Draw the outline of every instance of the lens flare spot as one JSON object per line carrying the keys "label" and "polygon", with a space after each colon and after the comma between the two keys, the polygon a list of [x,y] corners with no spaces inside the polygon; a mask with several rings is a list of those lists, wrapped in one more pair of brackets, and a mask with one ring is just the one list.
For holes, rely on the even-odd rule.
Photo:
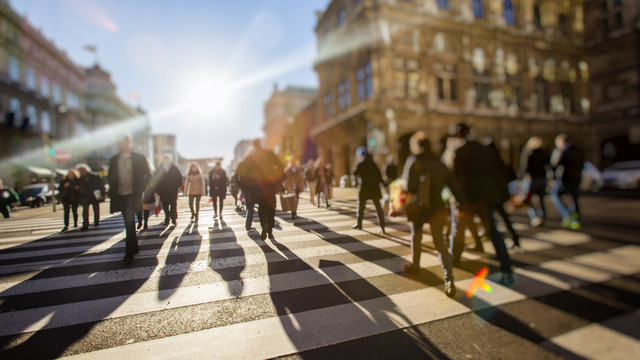
{"label": "lens flare spot", "polygon": [[480,288],[486,292],[491,293],[492,289],[489,284],[485,280],[488,273],[488,267],[484,267],[478,271],[478,272],[474,277],[467,291],[466,292],[466,296],[470,298],[474,295],[479,288]]}

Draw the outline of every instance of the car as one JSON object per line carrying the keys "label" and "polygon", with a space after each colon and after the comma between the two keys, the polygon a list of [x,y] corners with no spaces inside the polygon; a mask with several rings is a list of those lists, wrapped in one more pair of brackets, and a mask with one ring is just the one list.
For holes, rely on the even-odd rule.
{"label": "car", "polygon": [[630,161],[623,161],[615,163],[602,171],[603,181],[603,187],[610,189],[636,189],[640,190],[640,160],[634,160]]}
{"label": "car", "polygon": [[598,192],[602,188],[603,184],[603,179],[602,174],[595,165],[589,162],[585,162],[583,166],[582,173],[582,178],[580,186],[580,190],[584,192]]}
{"label": "car", "polygon": [[49,185],[45,183],[35,183],[24,186],[18,193],[22,205],[25,206],[36,207],[40,207],[47,203],[48,199],[48,195],[52,192],[49,189]]}

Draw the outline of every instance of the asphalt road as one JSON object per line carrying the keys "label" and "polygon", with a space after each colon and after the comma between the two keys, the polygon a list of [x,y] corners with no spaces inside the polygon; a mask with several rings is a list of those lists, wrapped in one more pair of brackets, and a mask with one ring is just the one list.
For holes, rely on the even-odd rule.
{"label": "asphalt road", "polygon": [[[508,287],[499,283],[491,245],[485,242],[486,254],[465,251],[463,265],[454,271],[458,295],[451,300],[442,293],[442,273],[429,236],[425,234],[421,276],[405,274],[402,268],[410,258],[408,226],[403,219],[392,219],[387,236],[379,233],[373,210],[368,210],[363,231],[355,230],[355,191],[337,189],[330,209],[313,207],[302,197],[297,220],[292,221],[290,214],[278,212],[275,240],[260,241],[258,231],[244,232],[244,212],[235,212],[229,196],[222,221],[213,221],[210,204],[204,202],[200,224],[190,224],[186,199],[181,198],[178,227],[160,226],[161,217],[152,217],[150,230],[139,234],[141,251],[130,268],[122,267],[124,246],[121,216],[108,214],[108,202],[101,205],[102,225],[87,232],[73,230],[60,234],[62,212],[51,213],[51,208],[20,209],[0,225],[0,358],[48,358],[70,356],[93,358],[185,358],[390,359],[472,359],[639,358],[640,250],[640,200],[633,196],[586,196],[582,198],[583,228],[579,231],[563,230],[554,211],[543,227],[531,228],[519,209],[512,215],[521,236],[522,249],[510,251],[516,268],[516,282]],[[471,297],[465,295],[476,273],[486,265],[491,270],[487,282],[492,291],[481,290]]]}

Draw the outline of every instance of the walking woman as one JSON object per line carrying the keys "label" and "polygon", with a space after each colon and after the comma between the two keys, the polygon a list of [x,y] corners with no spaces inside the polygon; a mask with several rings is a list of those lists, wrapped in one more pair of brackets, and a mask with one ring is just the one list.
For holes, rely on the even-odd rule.
{"label": "walking woman", "polygon": [[[192,162],[186,175],[185,190],[185,195],[187,195],[189,200],[189,206],[191,213],[191,221],[198,224],[201,195],[206,194],[204,177],[202,173],[201,169],[197,163]],[[194,200],[195,202],[195,212],[194,209]]]}
{"label": "walking woman", "polygon": [[325,203],[327,208],[330,208],[329,202],[328,183],[330,180],[327,173],[324,160],[320,159],[316,160],[315,176],[316,182],[316,186],[317,206],[320,207],[321,205],[320,201],[321,197],[324,197]]}
{"label": "walking woman", "polygon": [[69,216],[72,211],[75,229],[78,225],[79,184],[79,174],[77,170],[73,168],[70,168],[66,176],[62,178],[59,186],[60,192],[59,198],[63,206],[64,216],[64,227],[61,232],[67,231],[69,227]]}

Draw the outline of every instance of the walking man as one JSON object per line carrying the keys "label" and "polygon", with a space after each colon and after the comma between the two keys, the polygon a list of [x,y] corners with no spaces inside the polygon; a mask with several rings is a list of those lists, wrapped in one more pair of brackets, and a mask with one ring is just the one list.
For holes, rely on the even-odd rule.
{"label": "walking man", "polygon": [[99,200],[103,200],[105,196],[105,190],[103,181],[99,176],[90,172],[91,170],[87,164],[78,164],[77,168],[80,174],[79,185],[79,193],[82,206],[83,225],[80,231],[84,231],[88,230],[89,224],[89,207],[93,207],[94,222],[94,226],[99,226],[100,213]]}
{"label": "walking man", "polygon": [[[573,144],[569,139],[566,134],[559,134],[555,140],[556,147],[553,151],[550,162],[554,170],[555,178],[555,182],[550,191],[550,199],[562,217],[562,226],[576,230],[581,227],[579,220],[580,210],[579,212],[578,198],[580,190],[581,174],[584,162],[584,153]],[[571,195],[572,201],[567,208],[559,197],[566,192]]]}
{"label": "walking man", "polygon": [[383,211],[380,203],[381,197],[381,193],[380,186],[384,186],[384,182],[380,170],[367,150],[363,145],[356,150],[356,157],[360,159],[353,174],[359,178],[357,223],[352,228],[362,230],[362,224],[364,216],[365,206],[367,200],[372,200],[376,209],[379,224],[381,232],[385,234],[385,220]]}
{"label": "walking man", "polygon": [[212,200],[214,212],[214,219],[218,217],[222,220],[223,203],[226,197],[228,181],[228,179],[225,171],[222,169],[221,162],[217,161],[213,169],[209,173],[209,193]]}
{"label": "walking man", "polygon": [[136,253],[140,253],[136,235],[135,222],[135,213],[141,206],[143,193],[147,187],[151,177],[150,169],[147,160],[143,155],[132,152],[131,147],[132,139],[128,136],[124,136],[117,143],[120,153],[111,158],[108,176],[110,204],[111,208],[111,213],[121,212],[125,223],[126,239],[126,251],[123,261],[125,265],[130,266]]}
{"label": "walking man", "polygon": [[280,191],[284,173],[282,164],[273,152],[262,148],[260,140],[254,140],[254,152],[247,157],[238,167],[238,179],[244,189],[246,189],[250,197],[258,206],[258,214],[260,219],[261,229],[261,240],[265,240],[267,236],[271,239],[275,239],[272,231],[275,224],[276,193]]}
{"label": "walking man", "polygon": [[177,224],[177,198],[180,187],[182,183],[182,174],[174,163],[171,155],[164,155],[162,167],[159,170],[161,174],[157,184],[156,190],[162,202],[165,216],[164,223],[165,226],[169,225],[169,220],[175,227]]}
{"label": "walking man", "polygon": [[429,223],[434,245],[439,253],[445,281],[444,291],[447,296],[452,297],[456,295],[452,266],[452,255],[444,234],[444,228],[448,224],[447,217],[450,212],[445,206],[441,196],[444,187],[447,185],[459,202],[464,199],[453,176],[445,166],[431,150],[431,145],[424,131],[418,131],[410,138],[410,147],[412,154],[406,161],[402,177],[405,182],[405,191],[417,200],[413,205],[413,211],[408,211],[407,215],[409,220],[412,237],[411,249],[413,262],[406,270],[411,273],[420,274],[420,261],[422,246],[423,224]]}

